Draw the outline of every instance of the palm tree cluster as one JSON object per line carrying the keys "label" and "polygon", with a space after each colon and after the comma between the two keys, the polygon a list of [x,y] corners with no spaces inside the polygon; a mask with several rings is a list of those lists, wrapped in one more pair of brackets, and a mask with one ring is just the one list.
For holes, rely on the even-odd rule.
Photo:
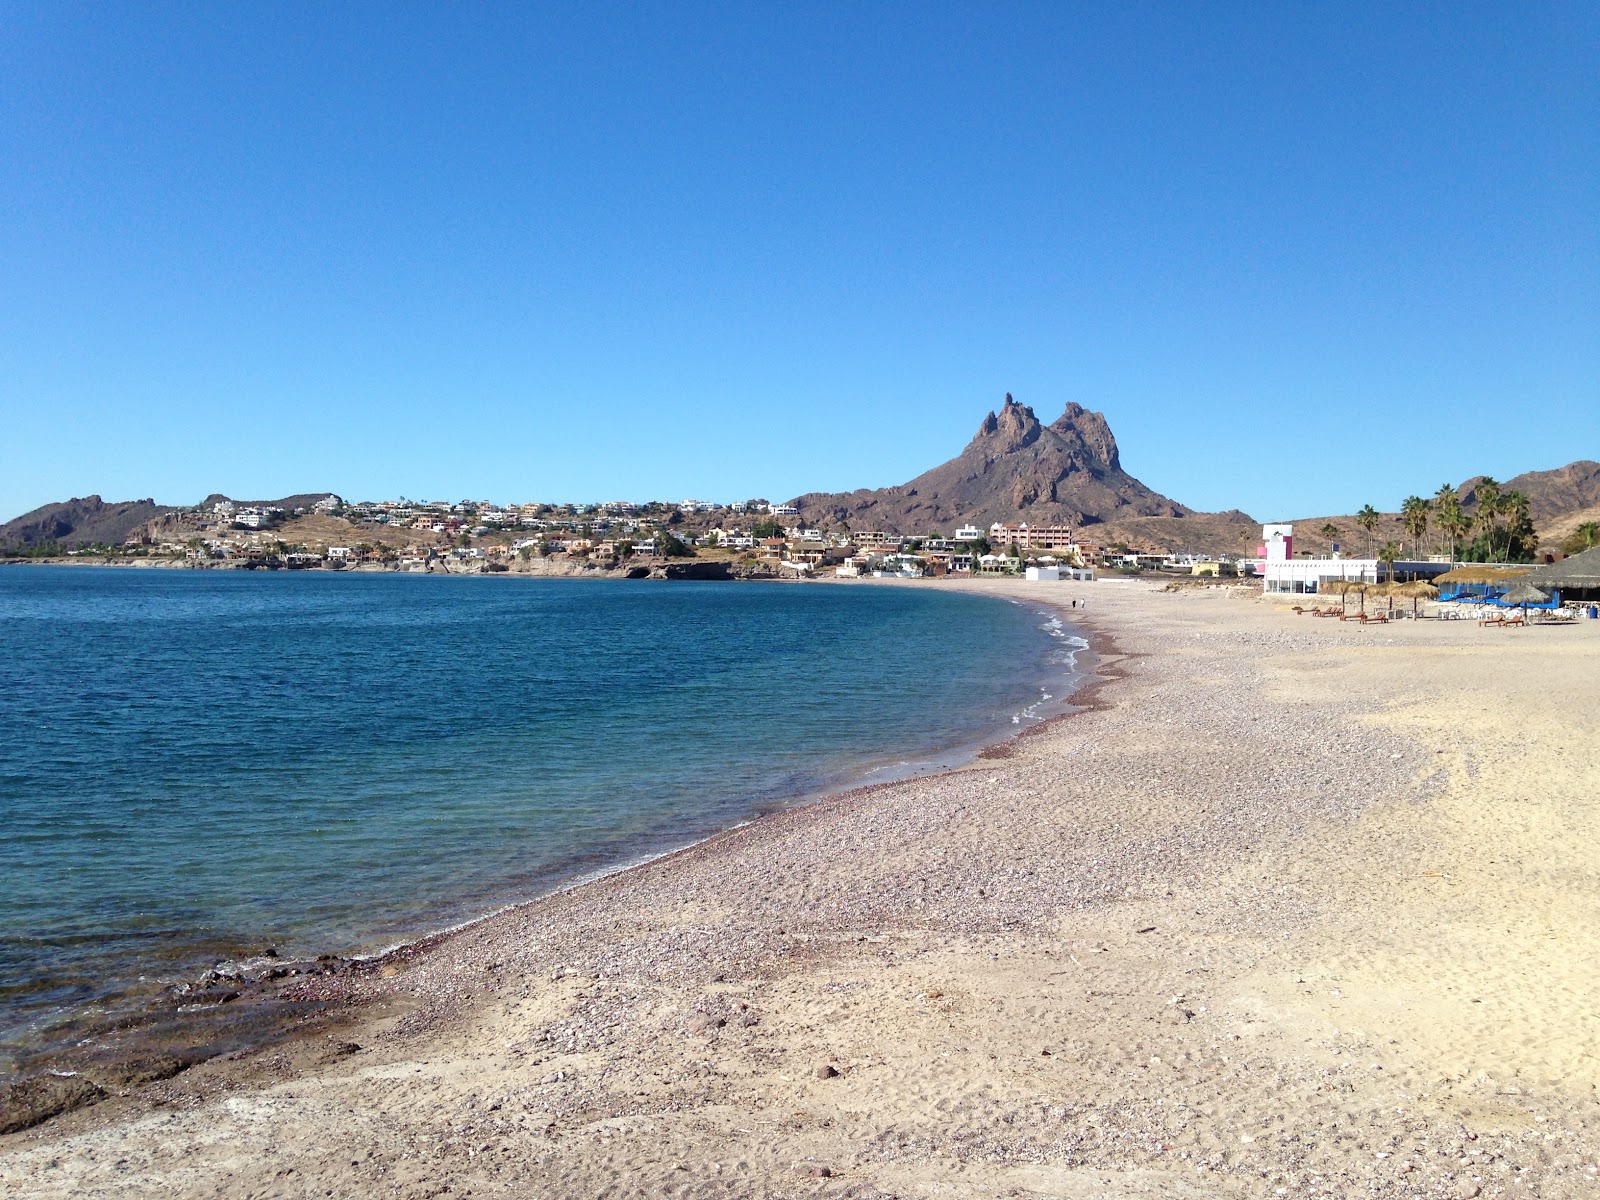
{"label": "palm tree cluster", "polygon": [[[1430,525],[1447,540],[1452,563],[1465,557],[1475,561],[1508,562],[1529,557],[1536,543],[1529,498],[1520,490],[1504,490],[1494,478],[1482,477],[1474,487],[1475,510],[1468,511],[1454,485],[1447,483],[1440,487],[1431,500],[1412,494],[1402,502],[1399,519],[1420,552]],[[1373,556],[1374,535],[1383,517],[1370,503],[1357,512],[1355,522],[1367,533],[1367,557]],[[1399,556],[1399,547],[1387,541],[1378,556],[1391,562]],[[1600,543],[1600,527],[1590,522],[1587,545]],[[1478,535],[1463,547],[1463,541],[1476,530]],[[1332,526],[1323,528],[1326,536]]]}
{"label": "palm tree cluster", "polygon": [[1474,521],[1480,532],[1470,549],[1485,561],[1511,561],[1513,557],[1526,557],[1533,547],[1534,537],[1529,498],[1519,490],[1503,490],[1500,484],[1491,477],[1483,477],[1474,488],[1478,505]]}

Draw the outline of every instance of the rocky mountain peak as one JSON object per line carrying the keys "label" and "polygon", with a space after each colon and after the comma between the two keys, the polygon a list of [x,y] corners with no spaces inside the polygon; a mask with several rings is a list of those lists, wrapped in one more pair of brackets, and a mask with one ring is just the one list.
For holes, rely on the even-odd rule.
{"label": "rocky mountain peak", "polygon": [[990,455],[1011,453],[1030,444],[1038,438],[1043,427],[1031,407],[1017,403],[1008,392],[998,413],[989,411],[968,449],[978,448]]}
{"label": "rocky mountain peak", "polygon": [[982,527],[995,520],[1084,525],[1122,518],[1182,516],[1190,510],[1153,491],[1121,469],[1116,442],[1103,415],[1071,402],[1054,424],[1042,425],[1032,408],[1007,395],[1001,407],[985,415],[975,436],[960,455],[900,486],[852,493],[809,494],[794,501],[809,521],[848,521],[853,527],[924,531],[972,522]]}
{"label": "rocky mountain peak", "polygon": [[1080,445],[1090,458],[1107,469],[1120,470],[1120,458],[1115,438],[1103,414],[1090,411],[1075,402],[1069,402],[1062,415],[1050,427],[1065,438]]}

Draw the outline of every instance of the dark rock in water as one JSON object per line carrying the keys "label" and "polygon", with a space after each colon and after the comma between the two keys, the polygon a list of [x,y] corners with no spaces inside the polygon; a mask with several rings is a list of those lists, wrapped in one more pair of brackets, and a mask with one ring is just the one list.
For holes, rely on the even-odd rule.
{"label": "dark rock in water", "polygon": [[40,1075],[0,1090],[0,1135],[30,1128],[62,1113],[94,1103],[107,1094],[95,1083],[79,1076]]}
{"label": "dark rock in water", "polygon": [[730,580],[732,576],[729,563],[721,561],[706,561],[702,562],[675,562],[667,564],[661,569],[661,577],[670,580]]}

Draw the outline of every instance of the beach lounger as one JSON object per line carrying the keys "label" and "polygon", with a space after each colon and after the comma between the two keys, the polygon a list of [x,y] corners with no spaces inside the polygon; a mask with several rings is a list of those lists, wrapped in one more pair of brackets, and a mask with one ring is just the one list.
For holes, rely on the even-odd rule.
{"label": "beach lounger", "polygon": [[1502,615],[1481,617],[1477,623],[1481,626],[1500,626],[1506,624],[1506,618]]}

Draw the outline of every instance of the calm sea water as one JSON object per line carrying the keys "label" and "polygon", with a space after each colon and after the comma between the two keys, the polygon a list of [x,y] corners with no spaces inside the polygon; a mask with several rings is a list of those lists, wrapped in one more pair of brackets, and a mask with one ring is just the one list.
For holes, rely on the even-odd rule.
{"label": "calm sea water", "polygon": [[1070,634],[1034,607],[929,589],[13,567],[0,570],[0,1063],[7,1048],[39,1039],[57,1018],[271,944],[286,954],[367,952],[431,931],[589,872],[681,844],[786,801],[916,764],[935,765],[1032,715],[1072,687]]}

